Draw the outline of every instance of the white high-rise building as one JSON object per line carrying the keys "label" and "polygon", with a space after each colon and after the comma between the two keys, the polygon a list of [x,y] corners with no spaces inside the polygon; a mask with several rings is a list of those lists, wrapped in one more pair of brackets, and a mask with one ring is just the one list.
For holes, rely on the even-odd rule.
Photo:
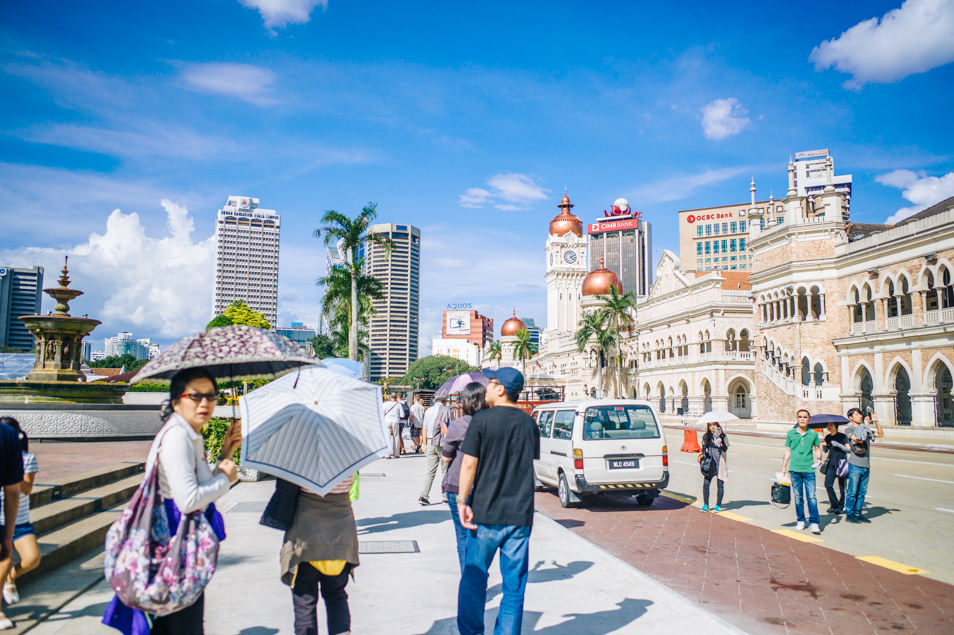
{"label": "white high-rise building", "polygon": [[216,226],[216,264],[213,315],[219,315],[233,302],[243,300],[253,309],[263,314],[274,329],[277,322],[277,300],[279,261],[280,215],[273,210],[259,208],[259,199],[242,196],[229,196],[226,205],[218,211]]}
{"label": "white high-rise building", "polygon": [[815,150],[796,152],[793,163],[796,194],[800,197],[813,197],[823,193],[828,185],[833,186],[835,191],[844,194],[844,219],[847,223],[850,207],[852,175],[834,175],[834,163],[828,148]]}

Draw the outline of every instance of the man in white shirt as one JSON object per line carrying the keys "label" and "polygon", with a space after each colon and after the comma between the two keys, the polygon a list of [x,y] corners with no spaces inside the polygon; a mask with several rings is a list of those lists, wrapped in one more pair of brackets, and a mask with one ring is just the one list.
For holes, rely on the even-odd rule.
{"label": "man in white shirt", "polygon": [[445,397],[436,397],[432,406],[425,413],[423,421],[423,446],[426,459],[426,468],[424,484],[418,500],[421,505],[428,505],[430,491],[439,464],[443,476],[447,468],[447,464],[441,457],[443,437],[447,430],[447,425],[451,419],[451,411],[445,404]]}
{"label": "man in white shirt", "polygon": [[411,418],[410,422],[411,428],[411,438],[415,447],[414,451],[417,453],[422,451],[422,434],[423,422],[425,414],[425,409],[420,395],[416,394],[413,399],[413,403],[410,408],[411,414]]}
{"label": "man in white shirt", "polygon": [[384,403],[385,426],[389,429],[392,440],[391,454],[385,458],[399,458],[401,449],[400,416],[401,408],[396,393],[391,393],[389,400]]}

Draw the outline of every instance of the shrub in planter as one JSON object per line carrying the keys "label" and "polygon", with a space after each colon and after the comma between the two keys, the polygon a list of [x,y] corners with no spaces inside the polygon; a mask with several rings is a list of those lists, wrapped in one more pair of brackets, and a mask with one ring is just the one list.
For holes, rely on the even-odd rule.
{"label": "shrub in planter", "polygon": [[[227,432],[231,424],[231,420],[224,418],[211,418],[202,430],[202,434],[204,441],[207,454],[210,459],[216,460],[221,450]],[[233,453],[233,460],[236,464],[240,464],[240,445]]]}

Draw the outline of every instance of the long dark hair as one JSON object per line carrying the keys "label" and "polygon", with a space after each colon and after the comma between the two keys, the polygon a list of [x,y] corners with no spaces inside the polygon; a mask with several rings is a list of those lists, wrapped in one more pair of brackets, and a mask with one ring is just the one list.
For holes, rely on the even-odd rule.
{"label": "long dark hair", "polygon": [[162,421],[167,421],[174,411],[172,407],[180,401],[180,395],[184,392],[186,385],[194,379],[203,378],[210,380],[213,385],[213,388],[217,393],[218,389],[216,379],[206,368],[199,367],[180,371],[171,379],[170,388],[169,399],[162,403],[160,411],[160,417]]}
{"label": "long dark hair", "polygon": [[22,429],[19,423],[15,418],[4,416],[0,418],[0,424],[5,424],[17,431],[21,446],[22,452],[28,452],[29,441],[27,433]]}
{"label": "long dark hair", "polygon": [[471,382],[464,387],[460,394],[460,399],[463,412],[466,415],[474,415],[477,411],[488,408],[485,399],[486,391],[486,387],[482,384],[478,382]]}
{"label": "long dark hair", "polygon": [[[706,425],[706,431],[703,436],[703,443],[704,445],[713,443],[714,436],[711,431],[710,427],[712,423],[714,423],[719,426],[720,432],[719,436],[725,439],[726,437],[725,432],[720,423],[716,422],[708,422]],[[726,444],[727,447],[727,441]]]}

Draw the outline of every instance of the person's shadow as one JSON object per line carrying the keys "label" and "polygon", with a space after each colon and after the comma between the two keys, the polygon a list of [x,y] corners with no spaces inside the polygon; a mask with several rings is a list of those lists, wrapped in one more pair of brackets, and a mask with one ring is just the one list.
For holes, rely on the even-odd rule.
{"label": "person's shadow", "polygon": [[[536,626],[543,615],[540,611],[524,611],[522,626],[523,632],[547,635],[575,635],[613,632],[633,623],[644,615],[653,602],[650,600],[626,598],[616,603],[617,608],[598,611],[591,613],[568,613],[561,616],[571,618],[563,622],[537,630]],[[458,634],[456,617],[449,617],[434,622],[424,635],[454,635]],[[497,608],[485,612],[485,624],[493,624],[496,618]],[[492,632],[492,627],[486,632]]]}
{"label": "person's shadow", "polygon": [[[593,566],[593,562],[589,561],[576,561],[563,565],[559,564],[555,561],[551,561],[551,566],[544,569],[545,561],[541,560],[536,563],[528,572],[528,583],[541,583],[569,579]],[[502,584],[499,583],[487,589],[486,600],[489,601],[502,592]]]}
{"label": "person's shadow", "polygon": [[414,527],[429,524],[435,524],[451,520],[450,512],[445,506],[442,510],[423,510],[399,513],[388,516],[356,519],[356,523],[359,535],[364,535],[389,531],[394,529]]}

